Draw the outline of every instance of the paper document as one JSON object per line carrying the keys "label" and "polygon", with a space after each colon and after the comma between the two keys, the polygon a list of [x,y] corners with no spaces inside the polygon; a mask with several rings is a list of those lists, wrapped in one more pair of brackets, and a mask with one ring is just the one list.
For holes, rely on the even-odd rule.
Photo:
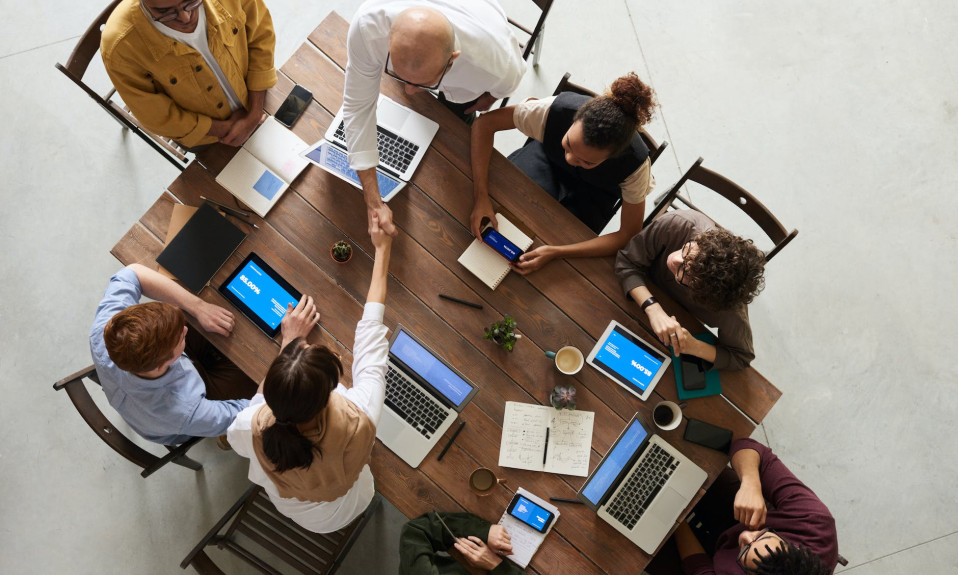
{"label": "paper document", "polygon": [[594,420],[594,412],[570,410],[558,410],[552,407],[514,402],[506,402],[500,447],[499,466],[587,477],[588,473]]}
{"label": "paper document", "polygon": [[506,529],[510,536],[513,553],[506,557],[522,568],[526,568],[537,550],[559,518],[560,514],[558,508],[520,487],[516,492],[551,512],[555,515],[555,519],[544,533],[540,533],[505,512],[498,523]]}

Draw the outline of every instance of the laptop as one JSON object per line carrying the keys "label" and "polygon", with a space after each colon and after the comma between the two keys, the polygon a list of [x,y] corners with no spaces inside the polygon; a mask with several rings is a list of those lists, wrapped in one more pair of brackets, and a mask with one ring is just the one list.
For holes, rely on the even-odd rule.
{"label": "laptop", "polygon": [[391,450],[415,469],[441,438],[479,389],[400,325],[398,325],[391,339],[386,380],[385,406],[377,430],[377,437]]}
{"label": "laptop", "polygon": [[577,493],[577,498],[593,510],[604,520],[650,555],[654,553],[707,478],[707,473],[660,437],[651,433],[640,420],[637,413]]}
{"label": "laptop", "polygon": [[[410,179],[421,161],[438,130],[438,124],[385,96],[380,94],[376,110],[378,147],[380,163],[377,169],[377,175],[382,201],[387,201],[396,195]],[[306,150],[303,156],[330,173],[360,188],[361,184],[358,175],[348,164],[343,114],[342,107],[333,120],[323,139]]]}

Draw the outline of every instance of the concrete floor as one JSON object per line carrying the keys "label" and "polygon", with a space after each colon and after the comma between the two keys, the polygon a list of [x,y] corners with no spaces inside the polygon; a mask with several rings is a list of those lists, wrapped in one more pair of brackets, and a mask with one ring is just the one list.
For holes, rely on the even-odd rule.
{"label": "concrete floor", "polygon": [[[600,88],[630,69],[652,82],[662,106],[649,132],[671,145],[653,169],[662,191],[697,158],[752,191],[800,236],[769,265],[766,291],[750,306],[758,356],[754,365],[785,393],[757,433],[829,505],[838,522],[841,551],[851,563],[839,572],[861,575],[958,573],[958,499],[954,494],[958,446],[941,433],[954,428],[958,396],[950,361],[956,352],[958,313],[944,293],[958,282],[958,237],[946,220],[958,212],[958,79],[958,4],[926,0],[905,3],[813,2],[594,0],[586,13],[582,2],[558,1],[550,18],[540,67],[527,75],[516,97],[549,94],[566,70],[581,84]],[[176,171],[141,141],[128,135],[52,67],[64,59],[104,1],[63,1],[7,5],[0,29],[0,107],[6,111],[0,144],[3,175],[0,266],[9,276],[0,286],[0,317],[4,324],[0,377],[6,399],[0,407],[4,441],[0,449],[0,573],[177,574],[180,559],[244,489],[246,463],[206,441],[191,452],[205,464],[202,474],[169,467],[146,481],[95,438],[52,382],[90,362],[86,340],[91,317],[108,278],[118,267],[108,250],[176,175]],[[330,9],[349,19],[359,2],[270,1],[279,36],[276,61],[282,63]],[[387,505],[350,557],[342,573],[395,573],[399,513]],[[522,139],[504,136],[496,144],[508,152]]]}

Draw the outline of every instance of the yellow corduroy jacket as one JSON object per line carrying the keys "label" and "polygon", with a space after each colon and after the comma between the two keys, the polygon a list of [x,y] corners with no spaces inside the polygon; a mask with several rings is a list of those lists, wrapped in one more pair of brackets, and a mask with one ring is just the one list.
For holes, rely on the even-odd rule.
{"label": "yellow corduroy jacket", "polygon": [[[163,136],[173,138],[187,148],[212,143],[218,139],[207,135],[213,119],[224,120],[230,117],[231,111],[225,94],[200,53],[160,33],[141,9],[139,0],[124,0],[111,15],[103,31],[101,42],[101,53],[105,67],[118,93],[142,125]],[[207,36],[211,51],[240,101],[248,108],[248,91],[267,90],[277,82],[273,59],[275,35],[270,14],[262,0],[205,0]]]}

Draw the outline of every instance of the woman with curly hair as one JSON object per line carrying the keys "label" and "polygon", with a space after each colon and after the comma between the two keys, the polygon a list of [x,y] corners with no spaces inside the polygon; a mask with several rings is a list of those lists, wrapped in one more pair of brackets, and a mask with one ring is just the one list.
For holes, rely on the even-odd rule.
{"label": "woman with curly hair", "polygon": [[[676,355],[683,353],[701,358],[712,363],[714,369],[745,369],[755,357],[747,306],[763,288],[765,256],[751,241],[738,237],[719,227],[705,215],[692,210],[676,210],[660,216],[638,234],[617,255],[615,269],[625,294],[635,301],[648,316],[654,331],[665,346],[672,346]],[[648,282],[654,283],[703,323],[718,329],[718,338],[715,345],[697,340],[653,297],[647,286]]]}
{"label": "woman with curly hair", "polygon": [[641,229],[645,211],[645,199],[654,184],[650,170],[649,151],[637,130],[649,122],[656,104],[653,90],[631,73],[614,81],[606,93],[594,98],[570,92],[543,99],[528,99],[521,103],[481,115],[473,124],[471,136],[471,154],[474,188],[474,204],[470,220],[471,231],[479,239],[485,221],[498,225],[488,193],[488,171],[496,132],[517,128],[529,138],[528,143],[508,157],[511,161],[577,217],[598,234],[614,215],[618,201],[622,200],[621,228],[616,232],[575,244],[555,246],[545,245],[525,253],[513,268],[524,274],[536,270],[554,258],[608,256],[620,249]]}

